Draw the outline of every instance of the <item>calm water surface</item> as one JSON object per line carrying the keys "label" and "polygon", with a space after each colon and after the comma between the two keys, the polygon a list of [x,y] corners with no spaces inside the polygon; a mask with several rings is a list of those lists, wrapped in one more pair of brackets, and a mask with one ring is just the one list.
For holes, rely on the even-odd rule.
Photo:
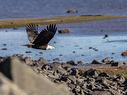
{"label": "calm water surface", "polygon": [[[57,25],[58,29],[62,29],[66,28],[70,29],[71,32],[68,34],[59,34],[57,33],[54,38],[53,38],[49,44],[50,44],[56,47],[55,48],[54,50],[39,50],[25,47],[23,45],[28,43],[28,40],[27,35],[24,28],[20,28],[16,30],[10,29],[1,29],[0,31],[0,56],[6,56],[16,54],[23,54],[26,56],[33,57],[31,58],[37,59],[41,57],[42,57],[48,60],[53,60],[54,58],[58,58],[62,61],[74,60],[77,61],[82,60],[86,62],[90,62],[94,59],[100,60],[106,57],[114,57],[112,58],[118,61],[127,61],[127,58],[121,56],[121,52],[127,50],[127,24],[126,19],[122,19],[120,20],[98,21],[92,22],[71,24],[59,25]],[[106,34],[110,35],[108,39],[103,39],[103,38],[105,34]],[[91,49],[88,48],[91,47],[98,49],[98,51],[95,51]],[[3,48],[7,48],[7,50],[1,50]],[[26,53],[26,51],[31,51],[31,53]],[[8,44],[6,46],[2,45],[4,44]],[[111,54],[114,53],[116,54]],[[75,50],[75,54],[74,52]]]}

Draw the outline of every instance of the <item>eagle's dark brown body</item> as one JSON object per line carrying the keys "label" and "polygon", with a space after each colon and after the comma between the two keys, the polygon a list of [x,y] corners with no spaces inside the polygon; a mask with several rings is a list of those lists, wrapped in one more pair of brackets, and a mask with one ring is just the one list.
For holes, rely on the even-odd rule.
{"label": "eagle's dark brown body", "polygon": [[26,26],[26,31],[28,35],[28,40],[29,38],[30,44],[27,46],[30,47],[38,49],[47,49],[48,47],[52,47],[48,45],[49,41],[53,38],[57,30],[57,29],[56,25],[50,24],[50,25],[45,28],[47,29],[42,30],[39,34],[38,29],[38,25],[32,24],[30,24]]}

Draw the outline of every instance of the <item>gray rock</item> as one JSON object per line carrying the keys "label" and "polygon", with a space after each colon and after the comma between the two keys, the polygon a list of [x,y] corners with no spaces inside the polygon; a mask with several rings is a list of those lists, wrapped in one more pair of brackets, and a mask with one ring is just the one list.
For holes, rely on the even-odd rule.
{"label": "gray rock", "polygon": [[91,64],[102,64],[102,63],[96,60],[93,60]]}
{"label": "gray rock", "polygon": [[76,53],[74,50],[73,53]]}
{"label": "gray rock", "polygon": [[33,53],[31,51],[27,51],[24,53]]}
{"label": "gray rock", "polygon": [[70,65],[76,66],[77,64],[72,60],[70,61],[65,62]]}
{"label": "gray rock", "polygon": [[37,62],[39,66],[41,66],[48,63],[47,60],[46,60],[43,58],[39,58],[39,60]]}
{"label": "gray rock", "polygon": [[79,65],[83,65],[85,63],[82,61],[77,61],[78,66]]}
{"label": "gray rock", "polygon": [[53,61],[59,62],[61,60],[58,58],[54,58]]}
{"label": "gray rock", "polygon": [[84,83],[84,79],[79,78],[76,80],[76,84],[82,86]]}
{"label": "gray rock", "polygon": [[116,81],[119,83],[123,84],[126,80],[123,76],[119,75],[113,80]]}
{"label": "gray rock", "polygon": [[52,69],[51,65],[47,64],[45,64],[40,68],[43,70],[52,70]]}
{"label": "gray rock", "polygon": [[89,49],[91,49],[95,51],[99,51],[98,50],[97,48],[89,47]]}
{"label": "gray rock", "polygon": [[112,95],[123,95],[120,93],[119,92],[116,88],[116,90],[112,89],[111,89],[109,89],[109,91],[111,94]]}
{"label": "gray rock", "polygon": [[58,30],[58,33],[62,34],[63,33],[70,33],[70,30],[68,29],[64,29],[62,30]]}
{"label": "gray rock", "polygon": [[43,54],[43,52],[39,52],[39,54]]}
{"label": "gray rock", "polygon": [[0,57],[0,63],[1,63],[6,59],[4,57]]}
{"label": "gray rock", "polygon": [[89,49],[92,49],[94,47],[89,47]]}
{"label": "gray rock", "polygon": [[25,57],[24,60],[26,64],[31,66],[35,66],[35,64],[34,64],[32,59],[29,57]]}
{"label": "gray rock", "polygon": [[72,91],[74,94],[75,95],[81,95],[81,90],[80,86],[76,86]]}
{"label": "gray rock", "polygon": [[77,80],[75,76],[68,76],[68,80],[69,79],[71,83],[76,85],[77,84]]}
{"label": "gray rock", "polygon": [[103,59],[102,62],[106,64],[111,64],[112,59],[109,57],[107,57]]}
{"label": "gray rock", "polygon": [[78,69],[76,68],[72,68],[68,71],[69,73],[69,75],[78,76]]}
{"label": "gray rock", "polygon": [[[69,91],[66,88],[66,86],[61,84],[57,85],[52,82],[44,75],[37,74],[29,67],[31,66],[28,66],[17,58],[18,57],[13,57],[15,58],[11,59],[11,73],[13,77],[14,81],[14,83],[15,83],[30,95],[69,95]],[[49,66],[48,68],[50,68],[50,64],[45,66]],[[17,95],[19,95],[18,93]]]}
{"label": "gray rock", "polygon": [[0,50],[7,50],[7,48],[3,48]]}
{"label": "gray rock", "polygon": [[6,46],[8,44],[3,44],[3,46]]}
{"label": "gray rock", "polygon": [[70,14],[78,13],[78,10],[74,9],[69,9],[65,12],[68,13],[72,13]]}
{"label": "gray rock", "polygon": [[95,79],[90,77],[91,78],[88,78],[84,79],[84,82],[88,84],[93,83],[94,84],[95,83]]}
{"label": "gray rock", "polygon": [[104,89],[102,85],[100,84],[95,84],[95,88],[92,90],[97,91],[104,91]]}
{"label": "gray rock", "polygon": [[110,77],[110,75],[104,72],[103,72],[99,74],[99,77]]}
{"label": "gray rock", "polygon": [[118,67],[124,65],[122,62],[119,62],[111,61],[111,66],[115,66]]}
{"label": "gray rock", "polygon": [[108,91],[95,91],[90,94],[92,95],[113,95]]}
{"label": "gray rock", "polygon": [[22,90],[16,85],[11,81],[4,76],[4,75],[0,73],[0,95],[29,95]]}
{"label": "gray rock", "polygon": [[104,89],[109,89],[109,87],[108,80],[105,78],[102,79],[102,84],[104,87]]}
{"label": "gray rock", "polygon": [[58,74],[63,75],[67,75],[67,71],[61,66],[62,65],[58,63],[54,63],[52,64],[51,64],[53,71],[54,71]]}
{"label": "gray rock", "polygon": [[94,90],[95,89],[95,85],[92,83],[88,83],[90,84],[87,84],[86,88],[87,86],[87,89]]}
{"label": "gray rock", "polygon": [[59,81],[62,81],[67,82],[68,80],[68,76],[66,75],[61,75],[59,79]]}
{"label": "gray rock", "polygon": [[81,54],[81,56],[86,56],[83,54]]}
{"label": "gray rock", "polygon": [[81,89],[80,86],[76,86],[75,88],[76,92],[80,93]]}
{"label": "gray rock", "polygon": [[127,50],[123,52],[122,51],[121,56],[122,56],[126,57],[127,55]]}
{"label": "gray rock", "polygon": [[123,83],[126,94],[127,92],[127,81],[126,79],[124,83]]}
{"label": "gray rock", "polygon": [[68,86],[70,89],[74,89],[76,86],[75,84],[69,83],[68,82]]}
{"label": "gray rock", "polygon": [[61,53],[59,56],[63,56]]}
{"label": "gray rock", "polygon": [[85,72],[84,73],[84,77],[98,77],[98,75],[97,71],[93,69],[90,69]]}
{"label": "gray rock", "polygon": [[104,77],[102,78],[103,77],[98,77],[96,80],[96,90],[105,90],[110,88],[110,84],[108,82],[110,81],[108,80]]}

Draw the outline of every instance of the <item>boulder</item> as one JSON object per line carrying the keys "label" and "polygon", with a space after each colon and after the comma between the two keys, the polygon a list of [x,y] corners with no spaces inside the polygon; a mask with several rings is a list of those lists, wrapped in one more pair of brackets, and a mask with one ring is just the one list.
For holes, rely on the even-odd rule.
{"label": "boulder", "polygon": [[70,61],[65,62],[70,65],[75,66],[78,64],[76,63],[72,60]]}
{"label": "boulder", "polygon": [[62,34],[63,33],[70,33],[70,30],[68,29],[64,29],[62,30],[58,30],[58,33]]}
{"label": "boulder", "polygon": [[127,56],[127,51],[125,51],[121,53],[121,56],[125,56],[123,57]]}
{"label": "boulder", "polygon": [[93,69],[90,69],[84,72],[84,77],[97,77],[98,76],[98,72],[97,71]]}
{"label": "boulder", "polygon": [[33,53],[31,51],[27,51],[24,53]]}
{"label": "boulder", "polygon": [[7,48],[3,48],[0,50],[7,50]]}
{"label": "boulder", "polygon": [[74,9],[69,9],[65,12],[68,13],[72,13],[70,14],[78,13],[78,10]]}
{"label": "boulder", "polygon": [[124,63],[112,61],[110,62],[111,66],[119,67],[125,64],[122,64]]}
{"label": "boulder", "polygon": [[93,60],[91,64],[102,64],[102,63],[96,60]]}
{"label": "boulder", "polygon": [[110,77],[110,75],[104,72],[103,72],[99,74],[99,77]]}
{"label": "boulder", "polygon": [[111,64],[112,59],[109,57],[104,58],[102,61],[104,64]]}
{"label": "boulder", "polygon": [[69,73],[69,75],[76,76],[78,76],[78,69],[76,68],[72,68],[68,71]]}
{"label": "boulder", "polygon": [[0,73],[0,95],[29,95],[26,93],[17,86],[3,75],[4,74]]}
{"label": "boulder", "polygon": [[[1,68],[6,68],[6,70],[4,71],[8,71],[12,78],[13,82],[17,85],[24,91],[30,95],[70,95],[70,92],[68,90],[66,85],[60,84],[59,85],[52,82],[45,76],[44,75],[39,73],[40,74],[38,74],[32,70],[32,68],[30,66],[26,65],[24,61],[20,60],[20,58],[15,56],[16,57],[9,57],[8,60],[5,61],[8,61],[4,63],[9,64],[7,69],[4,64],[3,66],[5,66]],[[8,75],[7,72],[3,74],[7,74],[6,76],[8,76]],[[18,93],[17,95],[19,95]]]}

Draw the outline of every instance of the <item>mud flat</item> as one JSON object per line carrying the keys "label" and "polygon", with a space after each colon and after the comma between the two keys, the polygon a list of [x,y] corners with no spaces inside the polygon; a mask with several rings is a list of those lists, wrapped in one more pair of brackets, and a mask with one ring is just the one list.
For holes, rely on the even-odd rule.
{"label": "mud flat", "polygon": [[[50,87],[50,88],[54,87],[55,90],[53,95],[101,95],[126,95],[127,93],[127,77],[126,73],[127,71],[126,66],[127,68],[126,62],[120,63],[122,62],[116,62],[115,60],[111,60],[106,58],[101,61],[93,60],[91,64],[87,65],[82,65],[82,61],[78,62],[74,62],[73,60],[63,63],[56,61],[52,63],[47,62],[46,60],[42,58],[38,60],[32,60],[32,59],[28,57],[24,57],[21,55],[13,55],[15,56],[7,57],[2,57],[0,58],[1,72],[2,72],[8,77],[7,73],[4,72],[7,70],[7,64],[10,64],[11,70],[11,75],[13,80],[18,86],[22,88],[27,92],[35,93],[36,91],[36,94],[32,94],[32,95],[36,95],[39,91],[40,94],[37,95],[41,95],[41,93],[46,93],[45,87],[51,86]],[[31,72],[34,72],[34,76],[31,77]],[[26,83],[30,81],[32,81],[32,83],[28,85],[29,84]],[[46,94],[51,94],[50,91]],[[63,89],[64,90],[57,89],[59,88]],[[59,94],[60,92],[62,90],[61,94]],[[23,88],[23,84],[25,85]],[[62,88],[61,87],[60,85],[62,85]],[[31,89],[33,88],[34,90]]]}
{"label": "mud flat", "polygon": [[25,26],[27,24],[33,23],[36,24],[43,25],[52,24],[56,24],[71,23],[81,22],[90,21],[105,20],[115,19],[126,18],[127,18],[127,17],[123,16],[109,16],[93,15],[82,15],[80,16],[61,16],[49,18],[36,18],[38,19],[34,18],[19,19],[7,20],[0,20],[0,28],[10,28],[14,27],[13,28]]}

